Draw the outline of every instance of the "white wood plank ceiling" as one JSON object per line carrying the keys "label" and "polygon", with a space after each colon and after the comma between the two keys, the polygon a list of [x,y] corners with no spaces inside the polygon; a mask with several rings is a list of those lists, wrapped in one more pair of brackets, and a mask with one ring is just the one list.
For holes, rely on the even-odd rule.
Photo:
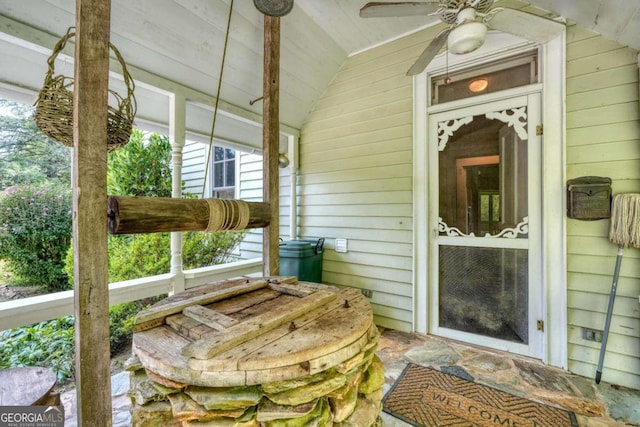
{"label": "white wood plank ceiling", "polygon": [[[358,13],[365,0],[295,0],[295,6],[290,14],[282,18],[281,77],[281,122],[295,128],[300,128],[311,109],[347,56],[440,21],[435,17],[416,17],[373,19],[360,19]],[[214,96],[218,81],[230,0],[112,0],[111,41],[122,53],[128,64]],[[232,17],[229,44],[220,99],[260,115],[262,107],[260,101],[250,106],[249,101],[262,96],[262,16],[250,0],[236,0]],[[1,0],[0,6],[0,28],[0,54],[5,58],[16,58],[10,63],[4,58],[0,64],[0,82],[11,83],[17,73],[23,85],[38,90],[46,69],[44,64],[32,64],[28,72],[17,72],[15,68],[20,64],[21,54],[11,52],[13,25],[16,21],[37,30],[30,41],[37,43],[39,31],[59,38],[74,22],[75,0]],[[528,3],[564,17],[638,50],[640,46],[640,0],[532,0]],[[524,3],[512,0],[505,0],[510,5],[516,2],[521,8]],[[46,55],[46,49],[39,56]]]}

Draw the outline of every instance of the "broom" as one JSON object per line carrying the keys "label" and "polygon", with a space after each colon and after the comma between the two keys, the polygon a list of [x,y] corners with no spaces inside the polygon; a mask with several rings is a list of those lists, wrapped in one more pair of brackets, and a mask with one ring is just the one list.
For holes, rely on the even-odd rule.
{"label": "broom", "polygon": [[610,294],[598,363],[595,380],[596,384],[600,383],[606,346],[616,292],[617,288],[617,284],[624,247],[640,247],[640,194],[627,193],[614,196],[612,203],[611,222],[609,236],[610,241],[618,245],[616,261]]}

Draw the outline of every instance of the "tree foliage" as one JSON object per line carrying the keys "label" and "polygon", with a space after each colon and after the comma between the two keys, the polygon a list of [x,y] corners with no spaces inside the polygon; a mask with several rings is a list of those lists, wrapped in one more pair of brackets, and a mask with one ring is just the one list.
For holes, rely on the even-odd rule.
{"label": "tree foliage", "polygon": [[152,134],[146,139],[144,132],[138,129],[134,129],[131,135],[129,143],[120,149],[110,152],[108,156],[107,187],[108,194],[115,195],[160,197],[171,197],[172,193],[171,165],[171,145],[167,136]]}
{"label": "tree foliage", "polygon": [[13,185],[20,184],[33,184],[56,183],[62,185],[70,185],[71,161],[71,149],[47,137],[38,130],[33,119],[34,108],[16,102],[0,99],[0,191]]}
{"label": "tree foliage", "polygon": [[72,230],[71,203],[71,194],[69,188],[53,185],[36,186],[13,186],[0,193],[0,258],[6,261],[10,270],[15,273],[28,285],[37,285],[51,292],[68,289],[67,278],[63,270],[65,255],[71,241]]}

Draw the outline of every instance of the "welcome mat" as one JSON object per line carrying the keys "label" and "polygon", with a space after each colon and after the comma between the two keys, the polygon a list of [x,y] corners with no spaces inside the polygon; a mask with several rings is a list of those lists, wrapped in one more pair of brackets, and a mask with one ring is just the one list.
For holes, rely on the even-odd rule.
{"label": "welcome mat", "polygon": [[575,415],[571,412],[538,403],[486,386],[478,384],[456,376],[447,374],[433,369],[410,363],[405,369],[383,400],[383,410],[392,415],[418,427],[468,426],[535,427],[578,427]]}

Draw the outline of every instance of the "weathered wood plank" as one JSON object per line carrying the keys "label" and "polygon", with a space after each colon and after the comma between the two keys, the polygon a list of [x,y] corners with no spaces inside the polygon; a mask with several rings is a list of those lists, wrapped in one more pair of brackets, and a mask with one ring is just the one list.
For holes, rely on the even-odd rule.
{"label": "weathered wood plank", "polygon": [[[238,368],[242,370],[255,370],[267,367],[274,367],[290,365],[311,360],[320,356],[329,355],[354,343],[368,331],[373,321],[372,312],[368,302],[364,296],[360,296],[352,299],[338,298],[336,302],[341,303],[338,307],[313,321],[289,331],[288,335],[284,338],[266,345],[253,354],[249,354],[238,362]],[[334,363],[334,365],[354,355],[349,356]]]}
{"label": "weathered wood plank", "polygon": [[281,306],[280,312],[276,313],[267,312],[227,329],[224,333],[216,332],[210,334],[184,348],[183,354],[200,359],[208,359],[231,348],[236,345],[274,329],[281,325],[286,323],[305,313],[336,299],[336,294],[325,291],[318,291],[313,294],[303,298],[295,300]]}
{"label": "weathered wood plank", "polygon": [[309,360],[309,371],[311,375],[318,373],[337,365],[350,359],[363,351],[369,342],[370,337],[370,333],[369,331],[362,335],[355,341],[339,349],[322,356]]}
{"label": "weathered wood plank", "polygon": [[263,201],[269,203],[271,211],[271,223],[263,229],[263,265],[265,275],[277,275],[279,271],[279,166],[278,162],[279,152],[279,96],[280,84],[279,80],[280,60],[280,18],[264,15],[264,22],[263,87]]}
{"label": "weathered wood plank", "polygon": [[198,322],[218,331],[222,331],[229,327],[239,323],[234,319],[225,315],[198,305],[199,306],[191,306],[184,308],[182,312],[186,316],[197,321]]}
{"label": "weathered wood plank", "polygon": [[[215,371],[238,370],[238,365],[239,361],[251,357],[248,355],[255,355],[262,348],[280,339],[290,333],[290,324],[285,324],[247,342],[243,343],[212,358],[206,360],[194,359],[189,360],[189,365],[193,370],[208,371]],[[350,301],[363,295],[355,288],[347,288],[342,290],[337,294],[337,298],[333,301],[315,309],[295,319],[294,325],[299,328],[313,321],[342,306],[345,299]],[[265,364],[262,368],[267,368]]]}
{"label": "weathered wood plank", "polygon": [[282,284],[284,285],[276,284],[270,284],[269,288],[280,293],[294,296],[299,297],[304,297],[309,295],[315,291],[301,286]]}
{"label": "weathered wood plank", "polygon": [[180,350],[191,342],[166,326],[162,326],[153,329],[134,334],[133,341],[133,349],[145,368],[171,380],[192,385],[211,386],[220,386],[241,385],[245,383],[246,374],[242,371],[206,373],[190,369],[188,365],[188,358],[182,355]]}
{"label": "weathered wood plank", "polygon": [[[369,345],[368,344],[360,345],[364,340],[370,338],[368,332],[356,342],[327,356],[323,356],[306,362],[288,366],[283,366],[275,368],[246,371],[246,385],[263,384],[278,381],[284,381],[309,375],[322,371],[321,366],[331,366],[335,363],[347,362],[342,371],[343,373],[348,370],[347,365],[353,367],[365,359],[363,357]],[[377,340],[374,336],[374,345],[377,344]]]}
{"label": "weathered wood plank", "polygon": [[0,406],[28,406],[36,404],[46,398],[56,383],[57,378],[55,373],[50,368],[36,367],[15,367],[17,368],[5,369],[0,370]]}
{"label": "weathered wood plank", "polygon": [[237,320],[241,320],[246,317],[250,316],[251,312],[245,314],[245,310],[249,310],[254,306],[258,307],[271,300],[276,299],[282,295],[267,287],[247,294],[213,303],[206,307],[231,317]]}
{"label": "weathered wood plank", "polygon": [[259,289],[267,287],[268,283],[266,280],[255,280],[232,287],[210,292],[204,293],[188,298],[155,306],[137,314],[134,326],[135,332],[144,330],[156,326],[153,322],[170,315],[182,312],[183,309],[191,305],[203,305],[253,291]]}
{"label": "weathered wood plank", "polygon": [[72,179],[73,197],[73,220],[75,326],[77,409],[78,425],[104,426],[111,425],[111,415],[109,337],[109,309],[107,263],[107,238],[106,227],[95,226],[106,223],[106,190],[108,91],[111,0],[76,0],[76,36],[74,70],[73,111],[73,131],[74,149]]}
{"label": "weathered wood plank", "polygon": [[214,329],[182,314],[176,314],[178,315],[166,316],[165,324],[169,326],[185,337],[195,339],[199,339],[206,334],[214,331]]}

